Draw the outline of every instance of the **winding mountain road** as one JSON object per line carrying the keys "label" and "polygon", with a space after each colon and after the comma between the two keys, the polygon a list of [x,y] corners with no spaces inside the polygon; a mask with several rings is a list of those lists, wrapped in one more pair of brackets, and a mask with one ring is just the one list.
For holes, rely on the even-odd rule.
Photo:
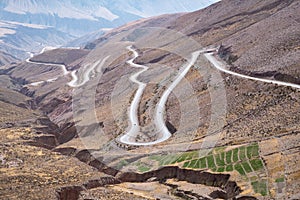
{"label": "winding mountain road", "polygon": [[[84,66],[83,80],[79,82],[79,77],[75,74],[79,72],[76,70],[72,71],[71,74],[72,80],[67,84],[71,87],[76,88],[74,87],[79,87],[83,85],[90,80],[91,77],[93,72],[95,73],[101,70],[98,69],[101,69],[104,64],[109,57],[108,55],[107,57],[102,60],[99,60],[93,64],[92,65],[88,65]],[[96,68],[97,66],[97,70]]]}
{"label": "winding mountain road", "polygon": [[150,142],[136,142],[136,137],[140,132],[140,128],[138,118],[138,113],[137,111],[141,97],[146,86],[146,84],[139,81],[137,79],[139,75],[148,70],[148,67],[141,65],[135,64],[134,61],[139,55],[137,51],[135,51],[131,46],[126,48],[134,53],[134,58],[128,61],[127,63],[136,68],[141,68],[142,70],[131,76],[130,80],[135,83],[139,86],[134,98],[131,104],[130,109],[129,115],[130,123],[130,128],[128,132],[120,138],[120,142],[128,145],[139,146],[154,145],[165,141],[171,137],[171,134],[165,124],[164,115],[165,107],[167,100],[173,89],[177,86],[187,73],[194,64],[201,53],[204,53],[204,55],[209,62],[211,62],[216,69],[225,73],[247,79],[252,80],[275,84],[283,86],[289,86],[295,88],[300,89],[300,85],[279,81],[260,78],[253,77],[241,74],[228,70],[222,62],[218,60],[214,57],[214,52],[218,49],[205,49],[198,51],[192,53],[192,57],[188,63],[180,70],[178,75],[169,87],[165,91],[156,107],[154,121],[158,135],[159,136],[157,140]]}
{"label": "winding mountain road", "polygon": [[[67,85],[74,88],[79,87],[83,85],[90,80],[90,79],[92,72],[97,73],[98,73],[101,68],[109,57],[110,56],[108,56],[102,60],[99,60],[93,64],[88,65],[84,66],[83,75],[82,74],[83,79],[81,81],[80,79],[77,75],[78,71],[76,70],[72,71],[68,71],[65,65],[61,64],[52,63],[48,63],[32,61],[30,59],[35,55],[31,53],[30,52],[30,57],[27,59],[26,60],[27,63],[38,64],[46,65],[51,66],[59,66],[63,72],[63,76],[71,75],[72,79],[71,81],[67,83]],[[37,86],[43,83],[48,82],[53,82],[58,79],[58,77],[54,77],[56,78],[49,79],[45,81],[41,81],[32,83],[29,85],[33,86]],[[40,54],[50,49],[54,49],[51,47],[45,47],[40,53]],[[97,70],[96,68],[97,66]]]}
{"label": "winding mountain road", "polygon": [[[35,55],[31,53],[30,52],[30,57],[26,59],[27,64],[28,63],[37,64],[41,64],[51,66],[57,66],[61,67],[62,71],[63,71],[63,75],[68,75],[70,72],[67,70],[65,65],[52,63],[39,62],[31,61],[29,60]],[[41,54],[45,52],[46,51],[56,49],[53,47],[44,47],[40,53],[37,54]]]}
{"label": "winding mountain road", "polygon": [[169,96],[174,88],[175,88],[184,77],[196,61],[199,55],[203,51],[198,51],[193,53],[190,61],[184,66],[178,75],[169,87],[165,91],[160,99],[160,100],[156,107],[154,121],[158,135],[159,136],[157,140],[150,142],[135,142],[137,136],[140,132],[140,128],[138,118],[138,112],[137,112],[141,97],[146,86],[146,84],[141,82],[137,80],[137,77],[144,72],[148,70],[148,67],[141,65],[135,64],[134,61],[139,55],[138,52],[133,49],[130,45],[127,49],[134,53],[134,57],[126,63],[130,64],[133,67],[137,68],[141,68],[142,70],[131,76],[130,80],[135,83],[139,86],[134,98],[131,104],[129,113],[130,127],[129,131],[124,135],[120,138],[120,142],[124,144],[137,146],[141,146],[154,145],[165,141],[171,137],[171,134],[166,126],[164,118],[165,105]]}
{"label": "winding mountain road", "polygon": [[[69,74],[70,73],[66,68],[66,66],[62,64],[51,63],[39,62],[29,60],[35,55],[32,53],[28,52],[30,55],[30,57],[26,59],[26,62],[29,63],[34,64],[38,64],[52,66],[59,66],[63,72],[64,77],[65,76]],[[56,78],[49,79],[45,81],[41,81],[32,83],[29,85],[33,86],[37,86],[45,82],[52,82],[58,79],[58,77],[54,77]],[[52,47],[44,47],[40,53],[38,54],[41,54],[48,50],[52,50],[56,48]]]}
{"label": "winding mountain road", "polygon": [[282,86],[289,86],[295,88],[300,89],[300,85],[296,84],[279,81],[267,79],[253,77],[251,76],[241,74],[228,70],[224,64],[220,61],[215,58],[213,54],[215,53],[205,53],[204,56],[212,63],[215,68],[222,72],[236,76],[247,79],[251,80],[258,81],[275,84]]}
{"label": "winding mountain road", "polygon": [[183,67],[183,71],[178,74],[178,75],[172,83],[165,91],[160,99],[159,103],[157,105],[154,119],[155,125],[158,131],[158,132],[162,134],[160,139],[156,140],[153,144],[156,144],[164,141],[170,138],[171,134],[166,126],[164,118],[165,106],[167,102],[169,96],[174,89],[186,75],[190,69],[195,63],[201,52],[202,51],[197,51],[193,53],[192,52],[192,57],[190,61]]}
{"label": "winding mountain road", "polygon": [[134,61],[139,55],[137,51],[132,48],[132,46],[128,46],[127,49],[132,52],[135,56],[130,60],[126,62],[132,67],[137,68],[141,68],[142,70],[136,73],[130,77],[130,80],[135,83],[138,84],[138,88],[134,97],[131,103],[129,114],[130,126],[130,128],[128,132],[120,138],[120,142],[126,144],[132,145],[141,144],[139,143],[133,142],[140,131],[140,129],[138,117],[138,108],[140,100],[146,86],[146,84],[141,82],[137,80],[137,77],[144,72],[148,70],[148,67],[141,65],[135,64]]}
{"label": "winding mountain road", "polygon": [[[273,80],[253,77],[241,74],[228,70],[225,65],[214,56],[214,52],[218,49],[205,49],[193,52],[191,58],[179,71],[178,75],[167,89],[165,90],[156,106],[154,116],[154,122],[157,134],[157,138],[155,141],[147,142],[137,142],[136,139],[139,134],[141,134],[138,116],[138,109],[142,96],[147,84],[137,80],[140,75],[148,70],[148,67],[143,65],[135,64],[134,61],[139,55],[137,51],[132,46],[128,46],[127,49],[133,53],[134,57],[126,62],[132,67],[142,69],[131,76],[129,80],[138,85],[135,95],[131,103],[129,113],[128,112],[130,124],[129,129],[124,135],[120,137],[119,142],[127,145],[140,146],[154,145],[165,141],[171,137],[171,134],[166,126],[164,118],[165,110],[165,106],[169,96],[174,89],[186,75],[190,69],[196,62],[200,54],[204,54],[207,60],[218,70],[228,74],[251,80],[258,81],[296,88],[300,90],[300,85],[296,84]],[[82,79],[77,75],[78,71],[76,70],[70,72],[67,70],[65,65],[50,63],[46,63],[30,61],[30,57],[25,62],[36,64],[40,64],[54,66],[60,66],[64,76],[71,74],[72,80],[68,83],[68,85],[75,88],[83,85],[90,80],[92,76],[92,72],[99,73],[104,64],[109,57],[109,56],[92,64],[84,66],[82,75]],[[54,82],[58,77],[55,78],[34,83],[30,85],[36,86],[44,82]]]}

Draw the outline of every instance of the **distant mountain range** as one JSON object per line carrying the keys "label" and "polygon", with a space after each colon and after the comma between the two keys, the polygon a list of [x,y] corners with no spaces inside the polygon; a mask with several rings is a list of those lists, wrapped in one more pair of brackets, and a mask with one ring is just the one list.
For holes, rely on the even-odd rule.
{"label": "distant mountain range", "polygon": [[0,65],[6,64],[4,56],[1,60],[1,55],[9,54],[16,58],[16,60],[20,60],[25,58],[29,56],[31,52],[35,52],[41,50],[45,46],[56,46],[65,43],[66,41],[75,39],[75,37],[67,33],[58,30],[52,27],[39,25],[30,24],[15,22],[4,21],[0,21]]}
{"label": "distant mountain range", "polygon": [[[225,199],[248,200],[283,199],[300,199],[300,158],[299,154],[300,132],[300,33],[300,0],[223,0],[206,8],[191,13],[171,14],[135,21],[113,29],[100,36],[94,32],[84,37],[88,40],[100,37],[83,48],[63,48],[45,51],[26,61],[0,67],[0,177],[1,199],[56,199],[61,200],[100,199],[131,200],[164,199]],[[49,27],[8,22],[0,26],[13,38],[27,40],[43,35],[47,37]],[[164,125],[173,134],[168,140],[153,145],[148,145],[160,138]],[[136,127],[139,132],[132,131],[131,141],[121,139],[132,127]],[[80,45],[85,39],[81,38],[70,45]],[[42,31],[37,34],[29,31],[33,28]],[[163,121],[162,126],[156,127],[156,121]],[[137,117],[137,123],[132,126],[132,119]],[[164,102],[164,95],[170,93],[169,98]],[[134,145],[138,143],[149,144],[145,146]],[[65,32],[55,29],[58,35]],[[19,29],[19,37],[14,31]],[[212,53],[202,53],[205,49]],[[50,40],[54,33],[49,33]],[[30,42],[25,46],[30,48]],[[178,77],[183,79],[178,83]]]}
{"label": "distant mountain range", "polygon": [[[0,37],[0,51],[11,55],[19,59],[23,59],[28,56],[27,51],[36,52],[48,45],[55,46],[59,46],[67,43],[75,39],[83,36],[89,33],[88,37],[83,37],[83,39],[93,39],[103,32],[99,29],[113,28],[124,24],[131,21],[146,17],[169,13],[194,11],[207,6],[219,0],[188,0],[184,1],[176,0],[165,0],[161,1],[157,0],[84,0],[67,0],[63,1],[55,0],[2,0],[0,3],[0,28],[1,32]],[[0,64],[5,63],[0,54]],[[90,34],[92,31],[95,34]]]}

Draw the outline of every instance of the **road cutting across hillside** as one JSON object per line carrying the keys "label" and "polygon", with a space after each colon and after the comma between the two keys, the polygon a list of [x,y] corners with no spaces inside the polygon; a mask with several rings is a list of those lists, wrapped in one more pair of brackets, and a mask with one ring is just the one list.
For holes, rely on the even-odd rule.
{"label": "road cutting across hillside", "polygon": [[[79,72],[75,70],[71,72],[72,79],[68,84],[69,86],[74,88],[82,86],[89,81],[93,72],[95,75],[96,71],[97,71],[98,73],[98,69],[100,68],[102,68],[102,67],[106,61],[106,60],[110,57],[108,56],[102,60],[99,60],[93,64],[84,66],[83,70],[84,70],[83,76],[83,80],[79,81],[78,75],[75,74]],[[97,70],[96,69],[96,67],[98,68]]]}
{"label": "road cutting across hillside", "polygon": [[129,114],[130,126],[129,131],[124,134],[119,140],[122,143],[127,145],[140,146],[154,145],[165,141],[171,137],[171,134],[166,126],[164,118],[165,107],[167,100],[173,89],[177,86],[187,73],[194,64],[201,53],[203,53],[207,60],[211,62],[216,69],[225,73],[247,79],[252,80],[275,84],[283,86],[289,86],[295,88],[300,89],[300,85],[280,81],[258,78],[245,75],[234,72],[227,69],[223,63],[216,59],[213,55],[218,49],[205,49],[198,51],[192,53],[192,57],[189,61],[180,71],[180,72],[176,78],[172,83],[165,91],[156,107],[154,119],[154,123],[156,127],[158,139],[154,141],[148,142],[137,142],[136,139],[137,135],[140,134],[140,128],[138,118],[138,108],[141,97],[146,86],[146,84],[139,81],[137,79],[139,75],[148,70],[147,66],[135,64],[134,61],[139,55],[137,51],[130,46],[126,48],[131,51],[135,56],[130,60],[127,63],[136,68],[140,68],[143,69],[130,77],[130,80],[138,85],[138,89],[135,94],[135,96],[131,104]]}
{"label": "road cutting across hillside", "polygon": [[[205,53],[204,55],[212,64],[215,68],[222,72],[236,76],[247,79],[257,81],[268,83],[270,83],[282,86],[288,86],[294,88],[300,89],[300,85],[292,83],[289,83],[281,81],[267,79],[259,78],[254,77],[242,74],[228,70],[224,64],[222,62],[215,58],[214,53]],[[215,51],[217,50],[216,48]]]}
{"label": "road cutting across hillside", "polygon": [[129,131],[125,133],[122,137],[120,137],[119,141],[124,144],[136,146],[141,146],[154,145],[165,141],[171,137],[171,133],[166,126],[164,118],[165,105],[169,96],[174,88],[177,86],[187,73],[197,60],[198,56],[202,51],[197,51],[192,53],[192,57],[187,64],[183,66],[178,75],[172,83],[165,91],[160,99],[159,103],[157,105],[155,110],[154,123],[155,124],[158,136],[157,140],[149,142],[137,142],[136,139],[137,135],[140,134],[140,128],[138,118],[138,108],[140,101],[141,97],[146,86],[146,84],[139,81],[137,79],[139,75],[148,70],[148,67],[146,66],[135,64],[134,61],[139,55],[137,51],[132,48],[132,45],[126,48],[131,51],[135,56],[130,60],[127,63],[133,67],[137,68],[141,68],[142,70],[136,73],[130,77],[130,80],[138,85],[138,89],[135,94],[133,101],[131,103],[129,114],[130,126]]}
{"label": "road cutting across hillside", "polygon": [[[67,70],[65,65],[61,64],[52,63],[40,62],[33,61],[29,60],[35,55],[31,53],[29,58],[26,59],[27,64],[28,63],[37,64],[41,64],[51,66],[57,66],[61,67],[62,72],[63,70],[63,75],[65,75],[65,76],[69,74],[70,72]],[[41,54],[48,50],[46,47],[38,54]]]}
{"label": "road cutting across hillside", "polygon": [[[102,60],[99,60],[95,63],[84,66],[84,73],[82,73],[82,79],[81,81],[78,75],[77,76],[78,70],[70,71],[69,72],[64,64],[49,63],[33,61],[29,60],[35,55],[31,53],[30,52],[30,56],[26,61],[27,63],[36,64],[46,65],[51,66],[59,66],[63,72],[63,76],[71,75],[72,79],[71,81],[67,83],[67,85],[74,88],[79,87],[83,85],[90,80],[90,79],[92,72],[96,73],[96,70],[98,74],[99,69],[101,69],[104,64],[109,57],[110,56],[108,56]],[[37,86],[46,82],[51,82],[55,81],[59,77],[54,77],[56,78],[49,79],[45,81],[40,81],[29,84],[32,86]],[[53,50],[53,48],[47,47],[46,47],[38,54],[41,54],[48,50]],[[96,69],[97,66],[97,71]]]}

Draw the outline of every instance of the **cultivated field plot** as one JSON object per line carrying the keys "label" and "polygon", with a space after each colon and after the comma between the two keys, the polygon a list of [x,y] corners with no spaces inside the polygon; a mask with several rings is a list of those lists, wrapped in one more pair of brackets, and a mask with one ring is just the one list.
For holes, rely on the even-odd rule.
{"label": "cultivated field plot", "polygon": [[212,150],[205,154],[202,150],[161,155],[152,155],[146,158],[143,158],[130,164],[131,166],[135,166],[137,171],[141,173],[147,172],[165,166],[177,166],[188,169],[209,171],[215,173],[224,173],[235,174],[248,183],[244,190],[249,189],[260,195],[264,196],[268,195],[268,187],[266,171],[262,160],[259,154],[259,145],[256,143],[243,146],[220,147],[212,149]]}

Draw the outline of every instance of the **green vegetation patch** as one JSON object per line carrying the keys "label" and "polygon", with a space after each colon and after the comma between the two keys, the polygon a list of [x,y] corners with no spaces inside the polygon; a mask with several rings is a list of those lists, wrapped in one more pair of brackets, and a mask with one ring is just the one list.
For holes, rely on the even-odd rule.
{"label": "green vegetation patch", "polygon": [[[177,154],[159,155],[153,155],[148,158],[159,162],[160,166],[164,166],[179,163],[183,168],[200,169],[209,169],[213,171],[220,172],[230,172],[235,170],[241,175],[245,175],[254,171],[258,171],[264,167],[262,161],[259,157],[259,147],[257,143],[246,146],[242,146],[225,152],[226,147],[219,147],[215,148],[203,157],[200,157],[201,151],[178,152]],[[140,168],[144,171],[148,169],[148,167],[143,166]],[[278,179],[279,183],[282,179]],[[253,182],[257,180],[252,180]]]}
{"label": "green vegetation patch", "polygon": [[162,160],[162,165],[167,165],[174,164],[174,160],[175,162],[177,158],[176,156],[168,156],[163,159],[165,160]]}
{"label": "green vegetation patch", "polygon": [[255,145],[248,146],[247,149],[247,157],[250,159],[256,157],[260,156],[259,155],[259,149],[258,144],[253,144]]}
{"label": "green vegetation patch", "polygon": [[185,152],[181,154],[176,156],[177,157],[172,157],[174,158],[171,163],[171,164],[180,163],[182,162],[191,160],[199,157],[199,152],[197,151],[192,151],[190,152]]}
{"label": "green vegetation patch", "polygon": [[226,153],[226,163],[228,164],[232,163],[232,158],[231,160],[232,156],[232,150],[227,152]]}
{"label": "green vegetation patch", "polygon": [[207,160],[208,168],[212,169],[215,168],[216,168],[213,155],[211,155],[207,157],[206,156]]}
{"label": "green vegetation patch", "polygon": [[225,170],[228,172],[234,171],[233,170],[233,165],[227,165]]}
{"label": "green vegetation patch", "polygon": [[259,148],[258,144],[254,144],[256,145],[253,145],[252,153],[253,157],[259,157]]}
{"label": "green vegetation patch", "polygon": [[238,171],[240,175],[244,175],[242,176],[246,175],[246,174],[243,168],[242,169],[242,165],[238,163],[239,164],[235,164],[234,167],[234,169]]}
{"label": "green vegetation patch", "polygon": [[253,159],[255,160],[250,160],[250,163],[253,169],[253,170],[257,171],[263,168],[263,164],[262,160],[258,159]]}
{"label": "green vegetation patch", "polygon": [[184,153],[180,155],[176,161],[176,163],[180,163],[189,159],[186,158],[189,158],[189,155],[185,153]]}
{"label": "green vegetation patch", "polygon": [[218,171],[217,170],[217,168],[215,167],[210,169],[214,172]]}
{"label": "green vegetation patch", "polygon": [[199,169],[201,168],[200,161],[198,158],[196,161],[195,167],[194,165],[194,168]]}
{"label": "green vegetation patch", "polygon": [[252,186],[254,191],[257,193],[261,194],[262,196],[266,196],[268,193],[267,188],[267,184],[265,180],[261,180],[263,181],[255,181],[251,183]]}
{"label": "green vegetation patch", "polygon": [[184,152],[186,153],[182,153],[180,157],[180,159],[178,159],[178,161],[182,159],[183,159],[183,161],[187,160],[191,160],[192,158],[191,154],[188,152]]}
{"label": "green vegetation patch", "polygon": [[239,150],[238,148],[234,149],[233,150],[233,154],[232,158],[233,162],[238,162],[239,160],[238,156]]}
{"label": "green vegetation patch", "polygon": [[274,181],[277,183],[284,182],[285,181],[284,177],[279,177],[281,178],[278,178]]}
{"label": "green vegetation patch", "polygon": [[190,162],[190,163],[188,167],[189,168],[197,168],[195,167],[196,165],[197,160],[193,160],[191,161]]}
{"label": "green vegetation patch", "polygon": [[185,155],[185,160],[191,160],[193,157],[193,153],[191,152],[187,152],[189,153],[184,153]]}
{"label": "green vegetation patch", "polygon": [[203,169],[207,168],[207,165],[206,158],[200,158],[199,160],[200,168]]}
{"label": "green vegetation patch", "polygon": [[218,169],[217,167],[217,172],[224,172],[225,171],[225,167],[219,167]]}
{"label": "green vegetation patch", "polygon": [[143,165],[139,165],[138,167],[138,171],[143,173],[146,172],[150,171],[151,169],[151,167]]}
{"label": "green vegetation patch", "polygon": [[117,164],[116,169],[119,170],[123,168],[123,167],[129,164],[126,160],[122,160]]}
{"label": "green vegetation patch", "polygon": [[144,163],[139,160],[140,161],[135,162],[134,165],[137,166],[138,171],[142,173],[147,172],[151,170],[151,167]]}
{"label": "green vegetation patch", "polygon": [[177,161],[180,157],[180,155],[176,155],[172,158],[174,159],[170,162],[170,164],[174,164],[178,162]]}
{"label": "green vegetation patch", "polygon": [[166,156],[162,156],[160,160],[159,161],[159,166],[163,166],[164,165],[164,161],[165,161],[167,157]]}
{"label": "green vegetation patch", "polygon": [[225,157],[225,153],[223,151],[222,153],[215,155],[216,161],[217,166],[225,166],[225,160],[224,162]]}
{"label": "green vegetation patch", "polygon": [[241,161],[247,160],[246,155],[246,147],[242,146],[244,147],[240,147],[239,153],[239,157]]}
{"label": "green vegetation patch", "polygon": [[200,158],[199,157],[199,151],[192,151],[194,152],[190,152],[191,158],[192,159]]}
{"label": "green vegetation patch", "polygon": [[249,162],[244,162],[242,163],[241,163],[245,171],[248,173],[252,172],[252,170],[249,164],[247,163]]}
{"label": "green vegetation patch", "polygon": [[168,156],[169,155],[153,155],[149,156],[149,159],[152,160],[159,162],[159,166],[163,166],[164,162]]}
{"label": "green vegetation patch", "polygon": [[183,168],[186,168],[190,165],[190,161],[188,161],[183,164]]}

